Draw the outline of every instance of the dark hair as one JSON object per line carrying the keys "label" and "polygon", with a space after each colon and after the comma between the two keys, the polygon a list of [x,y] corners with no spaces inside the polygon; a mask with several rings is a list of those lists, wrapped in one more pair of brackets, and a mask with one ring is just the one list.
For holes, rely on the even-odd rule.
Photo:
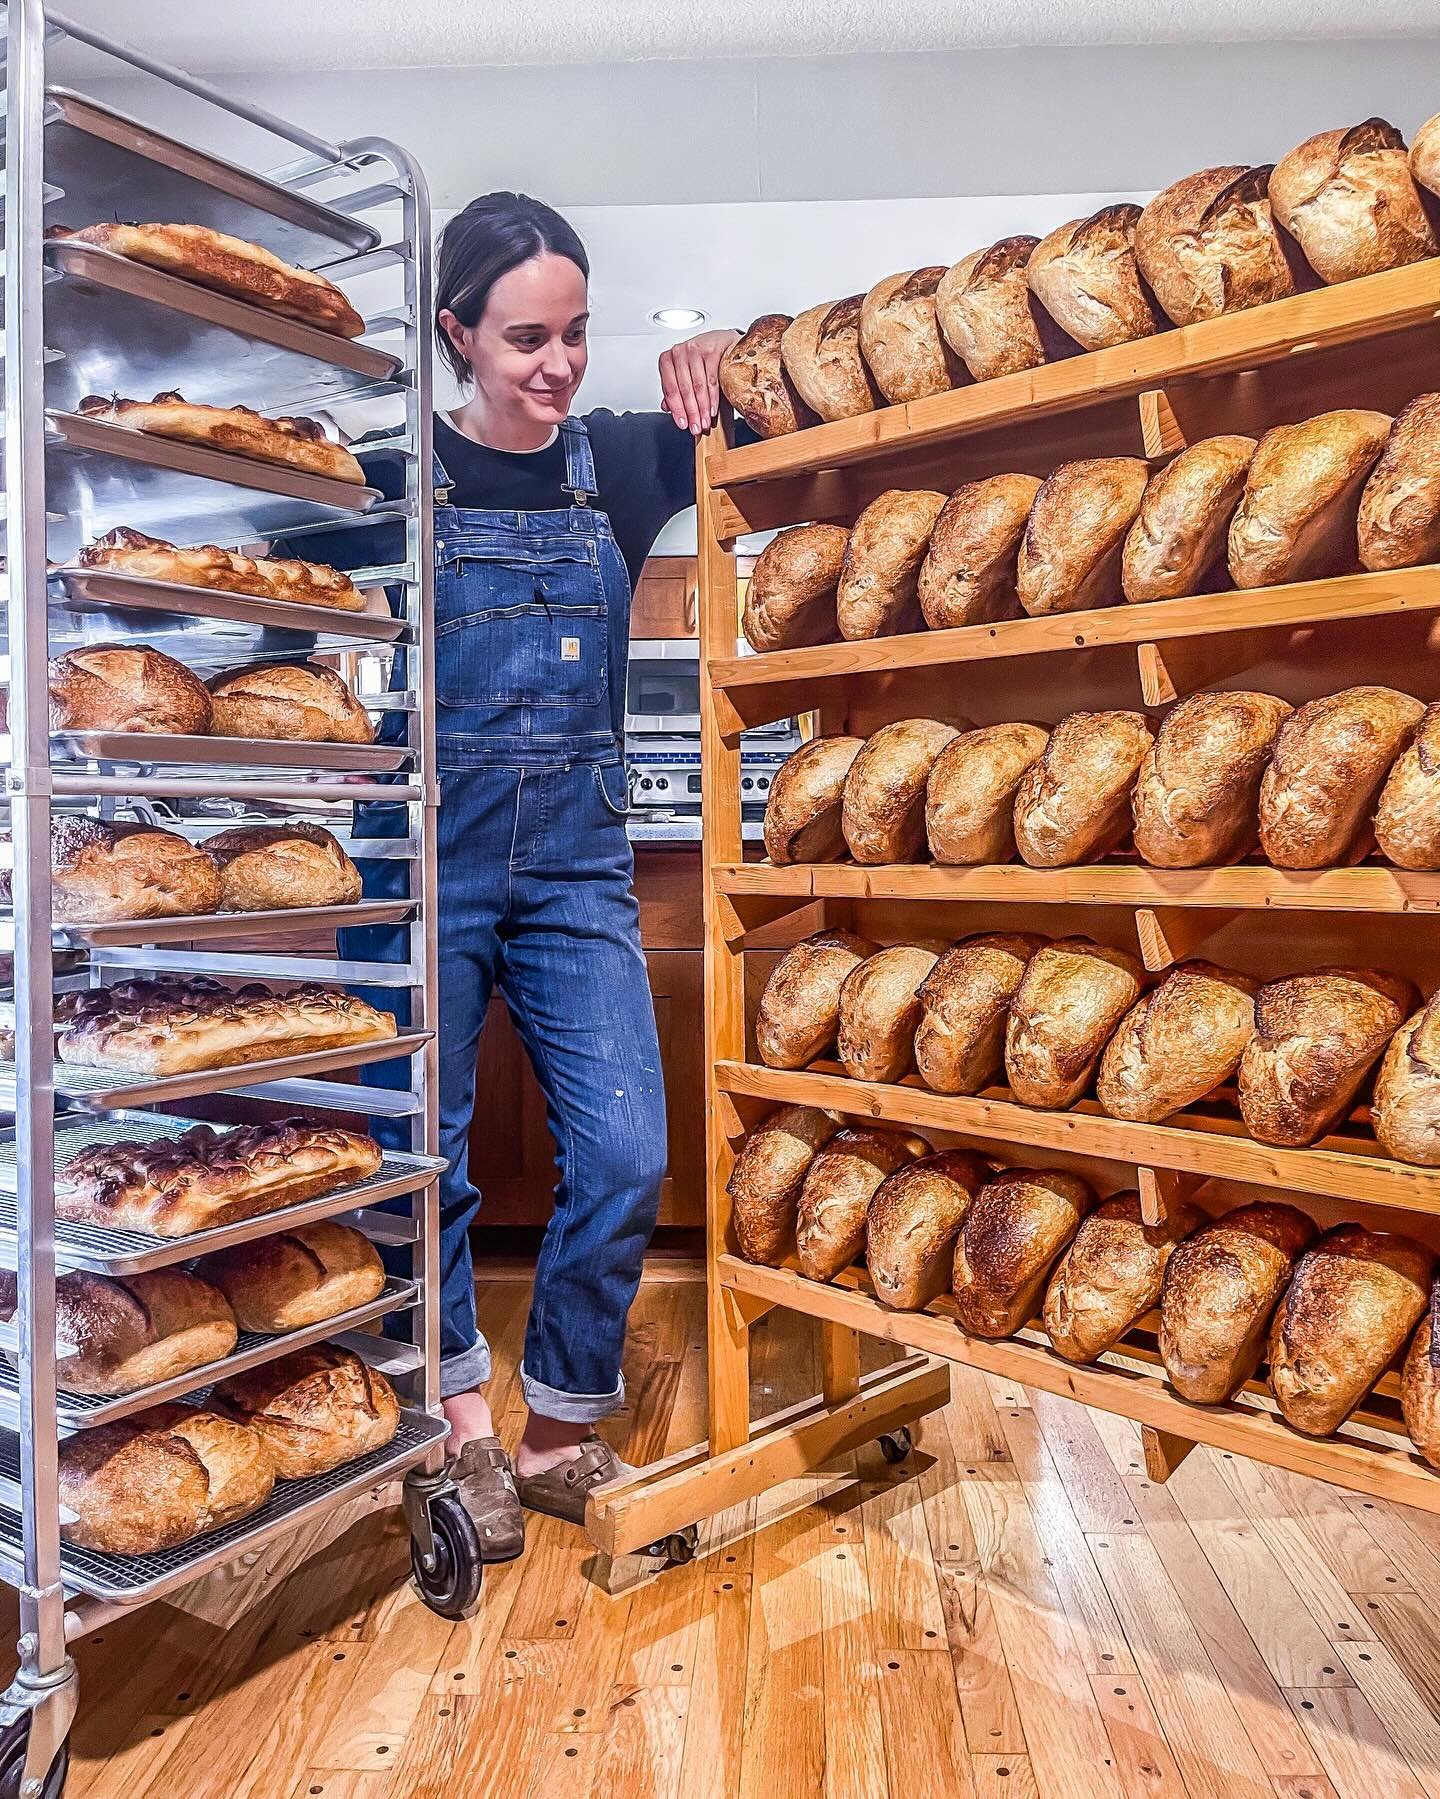
{"label": "dark hair", "polygon": [[499,190],[474,199],[445,225],[440,235],[435,286],[435,336],[440,353],[462,385],[470,379],[469,367],[440,324],[439,313],[448,309],[467,328],[478,324],[495,283],[515,268],[546,251],[570,259],[588,279],[589,260],[579,236],[561,215],[544,203],[522,194]]}

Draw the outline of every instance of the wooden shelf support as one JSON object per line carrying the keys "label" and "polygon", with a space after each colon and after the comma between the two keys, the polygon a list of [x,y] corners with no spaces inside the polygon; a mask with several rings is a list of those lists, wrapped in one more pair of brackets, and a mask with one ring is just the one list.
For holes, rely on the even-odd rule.
{"label": "wooden shelf support", "polygon": [[1141,1426],[1141,1432],[1146,1472],[1152,1482],[1163,1485],[1196,1446],[1194,1441],[1151,1426]]}
{"label": "wooden shelf support", "polygon": [[1139,907],[1135,914],[1135,927],[1143,964],[1151,973],[1160,973],[1186,959],[1239,914],[1236,910],[1216,909],[1171,910],[1166,908]]}
{"label": "wooden shelf support", "polygon": [[1171,1169],[1142,1166],[1137,1169],[1137,1183],[1140,1196],[1142,1220],[1148,1225],[1158,1225],[1166,1222],[1208,1182],[1208,1176],[1185,1174]]}
{"label": "wooden shelf support", "polygon": [[1168,460],[1187,447],[1188,438],[1176,415],[1168,395],[1163,389],[1142,390],[1138,397],[1144,457],[1152,461]]}

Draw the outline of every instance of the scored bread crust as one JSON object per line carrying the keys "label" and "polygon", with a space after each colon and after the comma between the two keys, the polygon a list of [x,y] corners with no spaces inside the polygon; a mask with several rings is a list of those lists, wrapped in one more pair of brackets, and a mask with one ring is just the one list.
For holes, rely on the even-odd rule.
{"label": "scored bread crust", "polygon": [[1402,1162],[1429,1167],[1440,1165],[1440,997],[1434,996],[1398,1030],[1386,1051],[1376,1078],[1372,1113],[1375,1135],[1386,1154]]}
{"label": "scored bread crust", "polygon": [[1362,491],[1357,518],[1357,541],[1362,567],[1376,572],[1440,560],[1440,393],[1427,393],[1412,399],[1396,416],[1387,441]]}
{"label": "scored bread crust", "polygon": [[1142,210],[1137,204],[1125,203],[1103,207],[1087,218],[1072,220],[1050,232],[1034,249],[1027,265],[1027,278],[1040,303],[1064,331],[1085,350],[1098,350],[1154,334],[1166,323],[1139,271],[1134,252],[1134,234]]}
{"label": "scored bread crust", "polygon": [[745,1139],[727,1184],[734,1235],[740,1256],[758,1265],[779,1265],[794,1244],[797,1205],[802,1185],[815,1156],[840,1130],[839,1120],[822,1111],[804,1106],[785,1106],[770,1113]]}
{"label": "scored bread crust", "polygon": [[373,1175],[381,1168],[382,1152],[372,1137],[292,1118],[220,1131],[199,1123],[175,1138],[101,1145],[84,1149],[66,1163],[56,1185],[56,1216],[68,1221],[173,1238],[250,1219]]}
{"label": "scored bread crust", "polygon": [[1227,576],[1226,553],[1230,522],[1243,494],[1246,475],[1258,444],[1255,439],[1239,434],[1207,438],[1186,448],[1151,478],[1123,547],[1120,584],[1126,601],[1136,603],[1191,596],[1221,582]]}
{"label": "scored bread crust", "polygon": [[1033,1318],[1052,1267],[1073,1238],[1095,1195],[1087,1181],[1065,1171],[1015,1169],[1000,1174],[985,1186],[969,1207],[955,1243],[952,1285],[958,1323],[968,1334],[994,1339],[1011,1336]]}
{"label": "scored bread crust", "polygon": [[1003,1065],[1005,1030],[1009,1009],[1021,982],[1026,965],[1045,940],[1035,933],[983,933],[959,942],[943,954],[919,990],[922,1012],[914,1043],[917,1068],[926,1085],[938,1093],[977,1093],[995,1079]]}
{"label": "scored bread crust", "polygon": [[836,596],[836,617],[841,636],[849,642],[920,629],[923,619],[918,599],[918,577],[937,520],[946,503],[946,496],[931,490],[889,490],[881,494],[859,514],[845,549]]}
{"label": "scored bread crust", "polygon": [[1032,867],[1057,867],[1097,860],[1122,843],[1132,828],[1130,797],[1144,757],[1153,742],[1153,729],[1142,713],[1125,711],[1068,714],[1052,731],[1040,755],[1023,774],[1016,789],[1013,816],[1015,842],[1023,862]]}
{"label": "scored bread crust", "polygon": [[922,1008],[917,992],[939,958],[937,950],[916,944],[901,944],[884,948],[864,961],[847,976],[840,991],[837,1054],[846,1073],[851,1079],[892,1084],[902,1079],[913,1065],[915,1032]]}
{"label": "scored bread crust", "polygon": [[1257,811],[1260,787],[1279,732],[1293,709],[1281,698],[1260,692],[1235,691],[1195,694],[1175,707],[1162,722],[1154,744],[1145,752],[1131,797],[1135,849],[1150,866],[1172,868],[1216,866],[1235,861],[1255,847],[1259,833]]}
{"label": "scored bread crust", "polygon": [[762,315],[723,353],[717,373],[722,392],[744,421],[763,440],[789,434],[818,422],[817,416],[805,404],[784,367],[781,355],[782,336],[793,322],[789,315]]}
{"label": "scored bread crust", "polygon": [[1012,1097],[1021,1104],[1054,1111],[1070,1107],[1085,1093],[1111,1035],[1145,988],[1144,972],[1135,956],[1074,935],[1043,945],[1030,959],[1010,1007],[1006,1025],[1004,1066]]}
{"label": "scored bread crust", "polygon": [[946,1150],[906,1164],[887,1177],[870,1200],[865,1222],[866,1262],[877,1299],[894,1309],[919,1310],[946,1290],[950,1282],[954,1243],[970,1205],[991,1174],[990,1165],[981,1156],[965,1150]]}
{"label": "scored bread crust", "polygon": [[960,733],[956,726],[932,719],[907,719],[894,722],[873,733],[852,763],[846,777],[842,806],[842,828],[847,846],[857,863],[879,865],[913,861],[923,853],[926,840],[925,812],[927,781],[939,752]]}
{"label": "scored bread crust", "polygon": [[1157,1123],[1201,1099],[1233,1076],[1254,1029],[1254,997],[1261,983],[1255,978],[1193,959],[1173,967],[1156,988],[1139,1000],[1119,1025],[1104,1052],[1096,1084],[1098,1102],[1110,1116],[1140,1123]]}
{"label": "scored bread crust", "polygon": [[926,833],[931,856],[941,864],[970,866],[1008,862],[1015,858],[1014,799],[1022,778],[1043,753],[1049,736],[1045,728],[1021,722],[1010,722],[965,732],[946,745],[931,767],[926,789]]}
{"label": "scored bread crust", "polygon": [[253,558],[211,544],[182,548],[123,525],[113,529],[83,548],[76,559],[78,567],[107,570],[152,580],[293,603],[322,606],[345,611],[363,611],[366,598],[347,575],[329,565],[288,558]]}
{"label": "scored bread crust", "polygon": [[798,1203],[796,1225],[797,1256],[802,1273],[812,1280],[828,1281],[862,1255],[868,1205],[883,1180],[902,1165],[930,1153],[930,1144],[916,1134],[864,1126],[842,1128],[814,1158],[803,1184]]}
{"label": "scored bread crust", "polygon": [[102,644],[70,650],[51,660],[48,671],[50,728],[56,730],[202,735],[211,731],[213,703],[204,683],[178,661],[146,645]]}
{"label": "scored bread crust", "polygon": [[1040,239],[1022,235],[1007,238],[967,255],[945,273],[936,290],[936,314],[943,337],[977,382],[1021,371],[1074,354],[1081,347],[1061,329],[1036,300],[1027,281],[1027,264]]}
{"label": "scored bread crust", "polygon": [[[212,914],[221,908],[223,894],[220,870],[207,848],[156,826],[100,819],[89,815],[55,814],[51,823],[52,920],[56,923],[86,923]],[[8,893],[8,874],[2,882]]]}
{"label": "scored bread crust", "polygon": [[1357,125],[1313,135],[1282,157],[1272,170],[1267,188],[1276,219],[1297,239],[1309,264],[1329,284],[1416,262],[1440,251],[1412,177],[1403,135],[1389,122],[1374,116]]}
{"label": "scored bread crust", "polygon": [[290,663],[257,662],[214,676],[208,686],[213,710],[211,729],[216,736],[291,741],[372,744],[376,735],[376,725],[341,676],[323,663],[310,661]]}
{"label": "scored bread crust", "polygon": [[773,777],[766,807],[763,829],[766,852],[774,865],[842,861],[848,852],[840,822],[844,788],[851,765],[864,746],[864,738],[836,736],[814,738],[790,755]]}
{"label": "scored bread crust", "polygon": [[1145,206],[1136,225],[1134,242],[1138,265],[1167,316],[1177,325],[1186,325],[1286,297],[1296,292],[1296,268],[1275,225],[1267,193],[1269,166],[1225,165],[1200,171],[1167,187]]}
{"label": "scored bread crust", "polygon": [[839,635],[836,611],[836,592],[850,535],[844,527],[821,523],[794,527],[780,532],[760,553],[747,585],[741,621],[744,638],[757,653],[834,641]]}
{"label": "scored bread crust", "polygon": [[856,294],[834,302],[824,302],[799,314],[781,337],[782,364],[802,399],[821,420],[828,422],[873,411],[885,401],[861,353],[859,335],[864,294]]}
{"label": "scored bread crust", "polygon": [[969,380],[968,371],[941,334],[936,309],[936,292],[947,268],[940,265],[890,275],[874,285],[862,299],[859,327],[860,350],[883,396],[892,403],[909,402],[949,390]]}
{"label": "scored bread crust", "polygon": [[1108,1197],[1085,1218],[1050,1279],[1044,1300],[1043,1321],[1053,1349],[1072,1363],[1091,1362],[1116,1345],[1137,1322],[1159,1302],[1165,1267],[1177,1242],[1200,1224],[1204,1214],[1185,1201],[1154,1226],[1144,1223],[1139,1192],[1129,1191]]}
{"label": "scored bread crust", "polygon": [[246,1242],[201,1258],[195,1272],[225,1295],[242,1330],[270,1334],[299,1330],[366,1305],[384,1290],[385,1272],[377,1249],[360,1231],[332,1220],[318,1220]]}
{"label": "scored bread crust", "polygon": [[364,485],[365,475],[360,463],[346,447],[328,438],[317,421],[307,417],[266,417],[245,406],[218,407],[188,401],[176,390],[168,390],[147,401],[92,395],[82,399],[75,411],[81,416],[98,419],[167,439],[192,443],[356,485]]}
{"label": "scored bread crust", "polygon": [[250,1427],[262,1437],[274,1460],[277,1474],[281,1479],[300,1479],[325,1472],[384,1446],[392,1440],[399,1425],[399,1403],[387,1378],[351,1350],[323,1342],[228,1378],[211,1390],[210,1402],[220,1414]]}
{"label": "scored bread crust", "polygon": [[918,578],[917,597],[925,624],[934,630],[1021,616],[1017,586],[1017,557],[1030,512],[1042,483],[1034,476],[1013,473],[997,475],[964,485],[949,497],[936,518]]}
{"label": "scored bread crust", "polygon": [[71,996],[75,1001],[56,1043],[61,1060],[70,1065],[93,1066],[160,1075],[221,1068],[395,1037],[396,1020],[356,996],[307,983],[279,993],[253,982],[232,991],[202,976],[178,980],[136,980]]}
{"label": "scored bread crust", "polygon": [[845,929],[826,929],[812,935],[790,948],[774,967],[762,993],[755,1021],[756,1046],[762,1060],[770,1067],[801,1068],[816,1060],[834,1045],[839,1025],[840,990],[847,976],[880,946]]}
{"label": "scored bread crust", "polygon": [[1319,1238],[1302,1256],[1273,1320],[1269,1350],[1269,1381],[1283,1417],[1295,1428],[1311,1436],[1326,1436],[1340,1427],[1405,1345],[1426,1308],[1436,1258],[1428,1248],[1403,1235],[1372,1231],[1356,1223],[1342,1223]]}
{"label": "scored bread crust", "polygon": [[1026,615],[1037,616],[1078,611],[1121,603],[1121,562],[1126,540],[1139,512],[1149,476],[1148,464],[1135,457],[1090,458],[1061,465],[1045,480],[1034,497],[1020,545],[1017,563],[1017,596]]}
{"label": "scored bread crust", "polygon": [[361,898],[362,880],[356,865],[329,830],[311,823],[301,822],[236,827],[207,838],[202,846],[219,864],[225,910],[251,912],[353,904]]}
{"label": "scored bread crust", "polygon": [[320,273],[289,264],[261,245],[197,224],[104,222],[77,229],[55,226],[47,229],[44,237],[92,245],[350,340],[365,332],[364,320],[339,288]]}
{"label": "scored bread crust", "polygon": [[1393,765],[1383,787],[1374,818],[1375,839],[1382,853],[1395,865],[1413,871],[1440,871],[1440,701],[1426,707],[1411,741]]}

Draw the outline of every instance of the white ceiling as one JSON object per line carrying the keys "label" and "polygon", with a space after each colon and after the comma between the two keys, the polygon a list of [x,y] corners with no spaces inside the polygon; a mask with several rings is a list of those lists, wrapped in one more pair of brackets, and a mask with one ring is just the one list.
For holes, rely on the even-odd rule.
{"label": "white ceiling", "polygon": [[70,0],[63,10],[98,29],[164,46],[164,54],[198,70],[351,69],[638,61],[647,59],[809,55],[1106,44],[1171,44],[1425,35],[1437,30],[1437,0],[1216,0],[947,0],[604,0],[339,0],[249,0],[238,10],[232,0],[144,0]]}

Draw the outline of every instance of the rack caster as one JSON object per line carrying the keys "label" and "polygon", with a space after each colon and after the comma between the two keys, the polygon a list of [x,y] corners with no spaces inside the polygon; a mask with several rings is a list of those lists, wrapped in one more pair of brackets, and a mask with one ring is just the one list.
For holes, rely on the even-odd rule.
{"label": "rack caster", "polygon": [[[471,1616],[478,1607],[483,1577],[481,1547],[476,1527],[448,1475],[432,1475],[416,1472],[406,1478],[403,1494],[404,1509],[411,1528],[411,1570],[417,1588],[428,1607],[442,1617],[458,1620]],[[1,1788],[0,1799],[9,1799]]]}
{"label": "rack caster", "polygon": [[0,1799],[60,1799],[67,1780],[70,1755],[68,1735],[61,1743],[43,1776],[32,1776],[28,1782],[25,1777],[25,1765],[33,1712],[27,1712],[0,1727]]}
{"label": "rack caster", "polygon": [[661,1560],[668,1566],[681,1566],[689,1564],[694,1559],[698,1544],[698,1527],[690,1524],[648,1545],[640,1553],[654,1560]]}
{"label": "rack caster", "polygon": [[913,1438],[909,1428],[903,1426],[895,1431],[881,1435],[878,1439],[878,1444],[884,1459],[890,1464],[901,1464],[909,1458],[913,1450]]}

